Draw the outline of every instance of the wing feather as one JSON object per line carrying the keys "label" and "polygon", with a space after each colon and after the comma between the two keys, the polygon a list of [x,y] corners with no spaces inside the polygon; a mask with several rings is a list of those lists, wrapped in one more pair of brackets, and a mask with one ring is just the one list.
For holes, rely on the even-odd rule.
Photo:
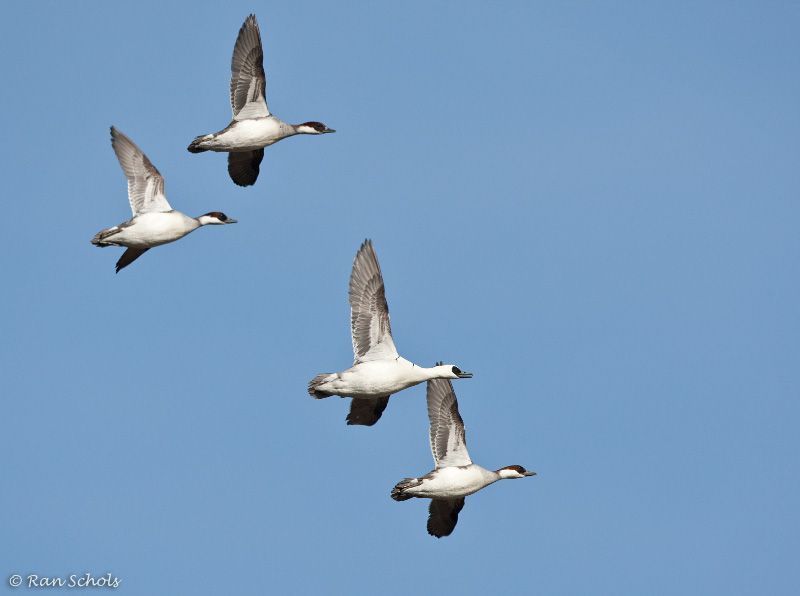
{"label": "wing feather", "polygon": [[427,524],[427,529],[429,534],[438,538],[450,535],[453,531],[458,521],[458,516],[464,505],[465,501],[464,497],[453,499],[432,499],[429,508],[429,516]]}
{"label": "wing feather", "polygon": [[371,240],[365,240],[355,258],[349,284],[349,300],[351,308],[351,330],[354,354],[356,363],[380,359],[395,358],[399,356],[392,340],[388,306],[385,296],[385,289],[381,271]]}
{"label": "wing feather", "polygon": [[263,159],[264,153],[264,148],[252,151],[238,152],[228,152],[228,169],[229,175],[236,185],[243,186],[248,186],[253,185],[256,181],[260,171],[260,165]]}
{"label": "wing feather", "polygon": [[166,198],[164,191],[164,180],[160,173],[144,153],[124,134],[112,126],[111,130],[112,146],[128,182],[128,197],[134,217],[143,213],[154,212],[163,212],[172,210]]}
{"label": "wing feather", "polygon": [[232,56],[231,68],[230,98],[234,121],[260,117],[265,117],[270,115],[266,100],[266,79],[263,67],[263,51],[259,28],[255,15],[251,13],[240,28]]}
{"label": "wing feather", "polygon": [[116,273],[119,273],[120,270],[128,266],[146,252],[150,248],[127,248],[127,249],[118,260],[116,264]]}
{"label": "wing feather", "polygon": [[358,425],[371,426],[375,424],[380,418],[388,403],[390,396],[387,395],[376,399],[363,399],[353,398],[351,404],[350,411],[346,419],[348,425]]}
{"label": "wing feather", "polygon": [[431,449],[436,468],[452,466],[466,466],[472,463],[467,450],[464,424],[459,412],[456,396],[449,379],[434,379],[427,382],[427,404],[430,423],[430,441]]}

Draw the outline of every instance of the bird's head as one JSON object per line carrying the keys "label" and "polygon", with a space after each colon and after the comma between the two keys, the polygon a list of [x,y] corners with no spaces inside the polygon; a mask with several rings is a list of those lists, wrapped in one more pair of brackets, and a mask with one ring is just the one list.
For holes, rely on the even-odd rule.
{"label": "bird's head", "polygon": [[200,222],[200,225],[217,225],[237,223],[237,220],[230,218],[223,213],[214,211],[216,212],[210,212],[200,216],[196,219]]}
{"label": "bird's head", "polygon": [[313,121],[298,124],[295,128],[298,134],[311,134],[316,135],[336,132],[334,129],[328,128],[324,123]]}
{"label": "bird's head", "polygon": [[438,378],[456,379],[457,378],[472,378],[473,374],[469,372],[462,371],[459,367],[451,364],[443,364],[439,361],[434,368]]}
{"label": "bird's head", "polygon": [[536,472],[526,470],[525,468],[519,465],[510,465],[497,470],[497,472],[502,479],[515,479],[530,476],[535,476]]}

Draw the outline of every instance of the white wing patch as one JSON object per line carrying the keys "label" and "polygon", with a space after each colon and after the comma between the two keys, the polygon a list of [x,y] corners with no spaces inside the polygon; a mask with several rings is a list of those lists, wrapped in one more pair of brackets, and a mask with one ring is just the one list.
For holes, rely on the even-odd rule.
{"label": "white wing patch", "polygon": [[265,102],[263,100],[259,101],[248,102],[240,111],[235,114],[234,119],[237,121],[266,117],[270,115]]}

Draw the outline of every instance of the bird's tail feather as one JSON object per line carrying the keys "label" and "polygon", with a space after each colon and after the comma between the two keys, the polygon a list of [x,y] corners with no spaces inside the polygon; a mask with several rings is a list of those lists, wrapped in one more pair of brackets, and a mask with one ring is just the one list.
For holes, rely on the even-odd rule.
{"label": "bird's tail feather", "polygon": [[195,138],[190,144],[187,148],[189,152],[198,153],[208,151],[208,149],[201,146],[202,142],[208,139],[209,135],[202,135]]}
{"label": "bird's tail feather", "polygon": [[92,238],[91,243],[96,246],[103,247],[113,246],[116,244],[112,242],[107,242],[106,239],[112,236],[120,231],[120,226],[114,226],[114,227],[102,230],[99,232]]}
{"label": "bird's tail feather", "polygon": [[417,486],[421,484],[421,480],[418,478],[405,478],[396,484],[391,493],[391,498],[397,501],[404,501],[412,498],[412,495],[407,495],[404,491],[409,488]]}
{"label": "bird's tail feather", "polygon": [[336,375],[333,373],[322,373],[315,376],[308,384],[308,394],[317,399],[326,398],[334,394],[317,389],[319,386],[333,379]]}

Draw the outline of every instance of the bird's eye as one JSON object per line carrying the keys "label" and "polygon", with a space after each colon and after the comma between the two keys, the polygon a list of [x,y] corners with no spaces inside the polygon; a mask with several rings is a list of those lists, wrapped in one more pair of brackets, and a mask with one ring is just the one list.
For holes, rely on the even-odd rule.
{"label": "bird's eye", "polygon": [[458,375],[460,375],[462,371],[457,367],[453,365],[452,370],[453,374]]}

